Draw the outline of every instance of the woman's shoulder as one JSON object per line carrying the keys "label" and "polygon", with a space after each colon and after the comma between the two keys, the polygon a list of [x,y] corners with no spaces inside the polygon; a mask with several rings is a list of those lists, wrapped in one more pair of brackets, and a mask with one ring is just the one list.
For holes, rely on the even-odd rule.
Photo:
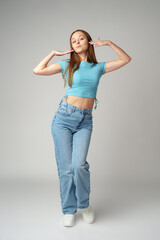
{"label": "woman's shoulder", "polygon": [[66,67],[69,63],[69,59],[63,59],[56,62],[61,66],[62,70],[62,73],[64,73]]}

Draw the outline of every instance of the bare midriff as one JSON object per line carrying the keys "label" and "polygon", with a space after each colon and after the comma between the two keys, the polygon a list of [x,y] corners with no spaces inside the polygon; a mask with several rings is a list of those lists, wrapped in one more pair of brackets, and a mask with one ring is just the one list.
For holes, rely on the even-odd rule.
{"label": "bare midriff", "polygon": [[[86,109],[93,108],[94,104],[94,100],[96,99],[92,98],[88,98],[73,96],[67,96],[66,101],[70,104],[82,109]],[[65,99],[62,100],[65,101]]]}

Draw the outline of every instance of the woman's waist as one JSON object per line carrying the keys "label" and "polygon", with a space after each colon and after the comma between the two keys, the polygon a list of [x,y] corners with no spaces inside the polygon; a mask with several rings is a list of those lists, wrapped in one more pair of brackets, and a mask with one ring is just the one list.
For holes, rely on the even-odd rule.
{"label": "woman's waist", "polygon": [[[86,109],[93,108],[94,103],[95,99],[93,98],[89,98],[74,96],[67,96],[66,100],[68,103],[73,105],[79,108]],[[65,101],[65,98],[62,100]]]}

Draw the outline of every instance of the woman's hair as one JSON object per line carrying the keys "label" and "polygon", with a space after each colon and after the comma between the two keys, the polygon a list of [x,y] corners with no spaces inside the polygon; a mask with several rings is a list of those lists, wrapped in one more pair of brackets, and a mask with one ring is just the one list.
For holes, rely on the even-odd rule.
{"label": "woman's hair", "polygon": [[[74,51],[70,53],[70,59],[67,59],[68,63],[69,63],[64,72],[64,74],[62,74],[62,76],[64,80],[64,87],[66,86],[66,82],[65,75],[66,72],[69,68],[68,79],[68,83],[71,88],[73,80],[73,75],[75,71],[79,68],[80,62],[81,62],[80,59],[79,55]],[[94,49],[93,45],[89,44],[87,51],[87,60],[88,62],[97,63],[97,59],[96,58]],[[85,31],[81,29],[78,29],[73,32],[72,33],[70,37],[70,48],[72,48],[72,45],[71,40],[72,36],[75,32],[80,31],[85,35],[88,40],[88,42],[92,41],[92,39],[90,35]]]}

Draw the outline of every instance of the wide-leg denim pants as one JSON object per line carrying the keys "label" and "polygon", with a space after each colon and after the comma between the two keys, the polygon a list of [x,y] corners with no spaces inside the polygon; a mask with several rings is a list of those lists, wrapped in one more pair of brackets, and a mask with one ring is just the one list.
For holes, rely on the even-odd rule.
{"label": "wide-leg denim pants", "polygon": [[89,198],[91,190],[90,187],[90,172],[89,170],[90,166],[87,160],[87,155],[90,143],[93,126],[93,115],[92,117],[93,108],[87,109],[82,109],[77,107],[70,104],[65,101],[61,100],[58,108],[54,115],[51,125],[51,131],[54,143],[55,156],[56,160],[59,180],[60,186],[60,191],[61,205],[63,214],[73,214],[77,212],[77,208],[81,209],[88,208],[89,204]]}

